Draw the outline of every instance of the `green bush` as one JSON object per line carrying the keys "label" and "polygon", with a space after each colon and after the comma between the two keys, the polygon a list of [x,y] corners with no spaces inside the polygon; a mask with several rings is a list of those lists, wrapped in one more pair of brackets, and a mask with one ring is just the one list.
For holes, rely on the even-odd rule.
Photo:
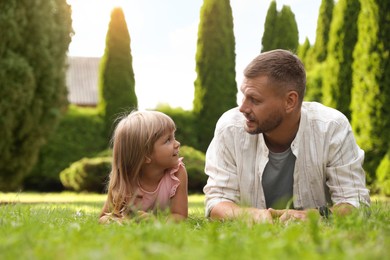
{"label": "green bush", "polygon": [[204,153],[193,148],[188,146],[182,146],[180,149],[180,156],[184,157],[183,161],[186,167],[188,175],[188,189],[190,193],[197,193],[202,192],[205,185],[207,181],[207,176],[204,172],[205,160],[205,155]]}
{"label": "green bush", "polygon": [[67,106],[66,79],[66,56],[72,33],[71,7],[65,0],[39,1],[0,1],[0,98],[0,191],[12,191],[19,190],[25,177],[29,174],[37,160],[39,152],[42,146],[57,127],[63,113]]}
{"label": "green bush", "polygon": [[108,175],[111,169],[111,157],[97,157],[95,158],[84,158],[74,163],[69,167],[60,173],[60,180],[64,187],[80,192],[85,191],[89,192],[93,192],[104,193]]}
{"label": "green bush", "polygon": [[166,114],[170,116],[174,120],[177,129],[175,134],[176,138],[181,144],[183,146],[190,146],[199,149],[196,136],[195,127],[194,128],[195,122],[195,117],[192,111],[183,110],[182,108],[173,108],[168,105],[159,105],[155,109]]}
{"label": "green bush", "polygon": [[307,71],[307,84],[306,88],[305,101],[312,101],[321,102],[322,100],[322,89],[323,81],[324,79],[322,74],[323,72],[326,68],[326,64],[324,63],[316,63],[311,69]]}
{"label": "green bush", "polygon": [[[82,191],[93,192],[103,192],[105,185],[108,180],[108,176],[111,168],[111,150],[106,150],[99,153],[103,157],[88,158],[84,158],[72,164],[60,173],[60,178],[62,185],[68,189],[80,192]],[[202,192],[203,188],[207,181],[207,177],[204,173],[205,155],[201,152],[189,146],[182,146],[180,150],[180,156],[184,157],[184,163],[186,167],[188,175],[188,189],[190,193],[198,193]]]}
{"label": "green bush", "polygon": [[387,196],[390,196],[390,150],[384,157],[381,161],[376,171],[377,183],[377,185],[382,193]]}
{"label": "green bush", "polygon": [[47,144],[41,149],[38,161],[31,174],[24,182],[24,188],[28,190],[49,191],[62,191],[63,187],[59,178],[59,173],[66,168],[72,163],[86,157],[96,157],[99,152],[108,148],[109,144],[108,138],[103,138],[103,120],[98,114],[97,108],[82,108],[71,105],[59,126],[49,139]]}

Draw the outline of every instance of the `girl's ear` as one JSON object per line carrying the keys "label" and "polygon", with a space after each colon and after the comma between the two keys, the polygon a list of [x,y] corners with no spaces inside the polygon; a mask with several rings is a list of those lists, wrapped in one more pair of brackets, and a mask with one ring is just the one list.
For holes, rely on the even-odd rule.
{"label": "girl's ear", "polygon": [[152,159],[146,156],[145,157],[144,163],[149,164],[147,163],[151,163],[152,160],[150,160]]}

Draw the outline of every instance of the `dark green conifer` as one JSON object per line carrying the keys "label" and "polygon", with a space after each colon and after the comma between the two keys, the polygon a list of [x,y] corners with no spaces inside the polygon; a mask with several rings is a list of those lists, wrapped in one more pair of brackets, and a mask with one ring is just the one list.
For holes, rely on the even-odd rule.
{"label": "dark green conifer", "polygon": [[275,44],[275,42],[277,37],[275,27],[276,29],[277,23],[278,14],[276,1],[272,0],[269,7],[267,13],[264,26],[264,30],[262,40],[262,45],[261,52],[269,51],[270,50],[275,49],[276,42]]}
{"label": "dark green conifer", "polygon": [[21,1],[0,1],[0,97],[0,191],[7,191],[15,190],[21,187],[24,177],[28,175],[36,161],[41,147],[57,126],[61,117],[67,106],[66,70],[67,52],[71,39],[72,28],[71,23],[71,12],[70,7],[65,0],[39,1],[19,0]]}
{"label": "dark green conifer", "polygon": [[289,6],[283,6],[280,12],[277,11],[276,6],[276,2],[272,1],[268,10],[264,26],[264,31],[262,39],[262,52],[263,52],[275,49],[283,49],[290,50],[296,53],[298,48],[299,42],[299,36],[298,29],[294,14]]}
{"label": "dark green conifer", "polygon": [[205,0],[201,8],[200,15],[200,21],[198,29],[198,36],[196,58],[196,67],[197,77],[195,81],[195,94],[193,106],[193,110],[197,121],[197,130],[198,136],[199,150],[205,151],[209,144],[212,138],[217,120],[225,111],[233,107],[237,106],[237,89],[235,67],[235,41],[233,29],[233,22],[232,11],[229,0]]}
{"label": "dark green conifer", "polygon": [[111,18],[106,37],[106,47],[100,64],[99,85],[99,109],[104,119],[106,127],[105,135],[109,138],[112,132],[115,119],[120,115],[138,107],[138,102],[135,90],[135,82],[132,64],[132,58],[130,46],[130,36],[124,14],[122,8],[116,6],[111,13]]}

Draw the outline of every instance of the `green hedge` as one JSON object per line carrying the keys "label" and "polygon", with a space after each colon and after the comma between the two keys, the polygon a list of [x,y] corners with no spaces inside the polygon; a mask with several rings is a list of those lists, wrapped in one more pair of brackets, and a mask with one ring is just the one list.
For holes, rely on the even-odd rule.
{"label": "green hedge", "polygon": [[387,196],[390,196],[390,149],[385,156],[384,156],[379,165],[376,171],[377,183],[377,185],[381,193]]}
{"label": "green hedge", "polygon": [[0,127],[0,191],[16,191],[22,188],[24,179],[31,171],[38,158],[39,152],[49,136],[54,132],[68,104],[66,88],[66,67],[67,51],[71,41],[72,31],[71,7],[66,0],[36,1],[25,0],[15,1],[0,0]]}
{"label": "green hedge", "polygon": [[188,146],[184,146],[180,148],[180,156],[184,157],[183,161],[186,167],[188,175],[188,189],[190,193],[199,193],[203,192],[203,188],[207,181],[207,176],[204,172],[205,160],[205,155],[204,153],[193,148]]}
{"label": "green hedge", "polygon": [[155,109],[166,114],[170,116],[174,121],[176,125],[177,129],[175,134],[176,138],[181,144],[183,146],[190,146],[200,150],[199,144],[198,144],[196,136],[195,119],[194,113],[192,111],[184,110],[181,108],[173,108],[167,105],[160,105]]}
{"label": "green hedge", "polygon": [[[60,180],[65,188],[79,192],[101,192],[105,191],[105,187],[108,179],[108,175],[111,168],[111,151],[109,150],[102,153],[105,157],[84,158],[72,164],[60,173]],[[191,147],[183,146],[180,150],[180,156],[184,157],[184,161],[188,175],[188,189],[190,193],[201,193],[207,181],[207,177],[204,173],[205,156],[202,152],[198,151]]]}
{"label": "green hedge", "polygon": [[[38,161],[29,177],[24,180],[24,190],[47,191],[60,191],[64,189],[64,185],[61,181],[59,176],[62,171],[83,158],[106,157],[112,156],[109,151],[109,138],[104,138],[103,129],[104,129],[103,120],[100,116],[96,108],[84,108],[71,105],[56,131],[49,139],[47,144],[41,150]],[[194,119],[192,111],[187,111],[180,108],[172,108],[168,106],[159,106],[156,110],[166,113],[175,121],[177,128],[176,137],[180,142],[183,148],[182,151],[184,154],[186,150],[185,146],[190,146],[196,148],[196,135],[194,132]],[[194,157],[185,156],[185,160],[192,160],[198,163],[203,167],[204,163],[204,159],[198,153],[194,152]],[[195,189],[199,191],[199,177],[194,177]],[[203,169],[196,169],[197,172],[203,171]]]}
{"label": "green hedge", "polygon": [[24,188],[28,190],[51,191],[59,191],[64,189],[59,178],[59,173],[63,170],[68,167],[74,162],[86,157],[94,157],[101,151],[107,149],[109,145],[109,140],[104,138],[102,134],[103,128],[103,122],[95,108],[82,108],[71,105],[56,131],[50,138],[45,146],[41,150],[38,161],[29,177],[24,181]]}

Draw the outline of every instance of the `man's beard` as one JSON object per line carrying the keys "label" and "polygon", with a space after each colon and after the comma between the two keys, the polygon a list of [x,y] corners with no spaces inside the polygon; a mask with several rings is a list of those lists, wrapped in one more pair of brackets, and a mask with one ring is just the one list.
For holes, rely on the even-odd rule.
{"label": "man's beard", "polygon": [[266,119],[261,122],[255,121],[257,124],[257,126],[254,130],[250,130],[246,124],[245,129],[249,134],[255,134],[266,133],[271,131],[277,128],[281,123],[283,119],[281,115],[278,111],[274,111],[273,113],[269,114],[269,115]]}

